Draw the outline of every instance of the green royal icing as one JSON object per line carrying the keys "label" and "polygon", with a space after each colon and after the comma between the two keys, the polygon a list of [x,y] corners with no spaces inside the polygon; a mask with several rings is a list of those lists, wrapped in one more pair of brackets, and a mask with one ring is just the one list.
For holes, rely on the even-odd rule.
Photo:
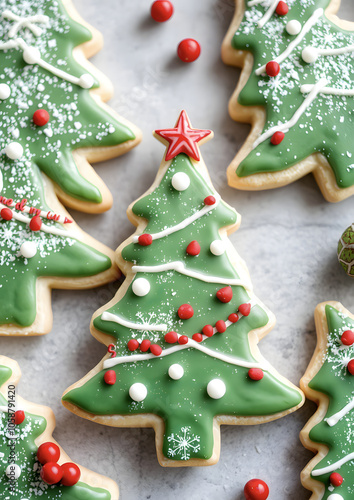
{"label": "green royal icing", "polygon": [[[48,422],[43,417],[25,412],[26,417],[23,423],[15,427],[16,435],[15,444],[16,462],[9,458],[12,440],[7,436],[11,436],[12,428],[8,425],[9,417],[7,412],[0,411],[0,497],[6,500],[32,499],[51,500],[110,500],[112,495],[105,489],[92,487],[80,481],[76,485],[69,487],[58,485],[49,485],[40,479],[40,465],[36,458],[37,448],[35,441],[45,430]],[[14,490],[10,490],[10,482],[5,472],[9,463],[16,463],[21,469],[21,475],[16,481]],[[0,365],[0,388],[11,376],[12,372],[7,366]],[[7,399],[0,393],[0,406],[7,407]]]}
{"label": "green royal icing", "polygon": [[[315,63],[308,64],[303,61],[301,55],[303,49],[308,46],[332,49],[353,45],[354,35],[336,26],[323,15],[286,60],[280,63],[281,70],[278,77],[258,76],[253,72],[282,53],[296,37],[287,33],[285,26],[289,20],[298,19],[303,26],[317,8],[327,8],[331,0],[288,0],[289,14],[283,17],[274,14],[263,28],[258,28],[257,22],[267,10],[263,5],[248,6],[246,1],[245,13],[240,25],[232,40],[232,46],[236,49],[250,51],[254,57],[253,71],[239,96],[238,102],[244,106],[265,106],[266,118],[263,133],[275,126],[289,121],[308,95],[300,92],[300,87],[304,84],[314,84],[323,77],[329,80],[327,86],[342,89],[354,89],[354,65],[353,52],[335,56],[320,56]],[[327,159],[334,173],[338,187],[345,188],[354,185],[354,161],[352,155],[352,139],[354,132],[353,107],[354,102],[353,97],[349,97],[319,94],[299,120],[285,135],[283,142],[277,146],[273,146],[268,139],[253,149],[239,165],[236,172],[237,176],[243,177],[258,173],[282,171],[298,163],[314,153],[322,153]]]}
{"label": "green royal icing", "polygon": [[[302,401],[298,391],[286,385],[267,371],[260,383],[248,379],[248,368],[236,366],[191,348],[187,348],[164,357],[130,363],[126,362],[113,367],[118,381],[110,387],[103,380],[104,370],[92,377],[82,386],[67,393],[63,398],[90,413],[101,415],[133,415],[152,413],[160,416],[165,424],[163,452],[166,457],[176,460],[187,460],[191,458],[209,459],[213,451],[213,418],[218,415],[243,416],[271,415],[292,408]],[[233,298],[228,304],[219,302],[215,294],[223,285],[204,282],[173,271],[159,272],[138,272],[134,279],[145,277],[151,285],[150,291],[144,298],[133,294],[131,283],[120,301],[106,310],[133,322],[157,324],[167,324],[168,330],[191,337],[208,323],[214,326],[219,319],[226,321],[229,314],[237,311],[239,305],[250,300],[249,295],[243,286],[232,286]],[[207,275],[235,279],[240,278],[226,254],[215,256],[209,250],[210,242],[220,239],[219,230],[236,222],[237,213],[221,200],[217,207],[185,228],[153,242],[150,247],[132,243],[123,248],[122,257],[127,261],[139,265],[157,265],[181,260],[188,270],[198,271]],[[145,196],[134,204],[133,213],[148,220],[144,233],[155,233],[179,223],[202,208],[204,198],[214,192],[185,154],[179,154],[168,167],[160,183],[151,194]],[[236,356],[254,364],[248,339],[249,331],[267,325],[269,318],[261,306],[255,304],[249,316],[228,327],[226,331],[203,341],[204,345],[217,352]],[[133,354],[127,348],[127,342],[132,338],[149,340],[160,345],[165,349],[171,347],[164,339],[164,333],[133,330],[104,319],[100,316],[94,320],[95,328],[116,338],[117,357]],[[209,381],[216,378],[223,380],[226,386],[226,395],[218,400],[209,397],[206,389]],[[184,172],[190,177],[190,187],[180,193],[171,187],[171,178],[177,172]],[[146,399],[138,404],[129,397],[129,387],[136,382],[144,383],[148,392]],[[195,315],[187,320],[180,320],[177,315],[178,307],[184,303],[192,305]],[[202,248],[198,257],[186,256],[186,247],[191,240],[197,240]],[[184,376],[179,380],[172,380],[168,374],[169,367],[176,363],[184,368]]]}
{"label": "green royal icing", "polygon": [[354,321],[328,304],[325,309],[329,333],[327,343],[327,350],[323,364],[318,372],[309,384],[310,388],[326,395],[330,399],[326,417],[310,431],[309,436],[312,441],[323,444],[329,447],[329,452],[314,468],[312,472],[312,478],[324,483],[326,488],[323,500],[327,499],[331,493],[341,494],[344,500],[352,499],[354,494],[354,487],[353,472],[354,460],[350,460],[340,467],[334,468],[332,472],[338,472],[344,479],[343,485],[335,488],[335,491],[330,491],[329,477],[331,472],[326,473],[318,476],[313,474],[317,470],[330,466],[349,454],[354,452],[353,432],[354,410],[350,411],[333,426],[329,425],[326,420],[344,408],[354,398],[354,378],[348,371],[346,367],[347,362],[354,357],[354,346],[342,348],[340,337],[344,331],[350,329],[354,330]]}

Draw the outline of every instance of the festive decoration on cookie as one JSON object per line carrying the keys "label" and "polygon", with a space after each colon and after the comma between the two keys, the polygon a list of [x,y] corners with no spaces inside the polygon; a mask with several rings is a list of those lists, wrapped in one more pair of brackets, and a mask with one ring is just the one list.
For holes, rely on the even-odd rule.
{"label": "festive decoration on cookie", "polygon": [[[129,208],[129,215],[138,227],[136,233],[121,245],[117,253],[119,262],[127,276],[125,283],[111,303],[95,315],[93,333],[102,343],[115,338],[116,358],[107,356],[89,377],[71,387],[63,397],[64,405],[81,416],[103,423],[129,425],[129,417],[134,416],[136,426],[139,416],[156,429],[160,445],[157,450],[160,463],[167,466],[215,463],[218,459],[219,437],[214,429],[222,423],[238,424],[268,421],[293,411],[303,403],[302,393],[278,374],[260,355],[256,347],[259,333],[264,334],[272,328],[273,318],[255,296],[243,263],[226,236],[239,226],[239,215],[224,202],[212,186],[205,166],[199,155],[198,144],[201,137],[211,138],[212,132],[192,128],[184,110],[174,128],[164,135],[160,129],[155,136],[166,139],[172,130],[175,144],[188,143],[189,156],[178,148],[173,151],[171,160],[163,161],[152,188]],[[179,173],[189,178],[188,188],[181,190],[175,186],[173,180]],[[114,385],[108,386],[105,376],[112,371],[117,375]],[[150,236],[149,246],[141,245],[141,234]],[[248,376],[250,369],[262,370],[254,372],[257,382]],[[136,282],[144,293],[135,293]],[[186,252],[192,241],[194,250]],[[184,125],[176,135],[182,120]]]}
{"label": "festive decoration on cookie", "polygon": [[302,472],[301,480],[304,486],[313,492],[312,500],[351,500],[354,495],[354,478],[353,474],[354,454],[352,443],[352,431],[354,419],[354,379],[350,367],[351,361],[354,357],[354,344],[350,341],[354,335],[354,316],[338,302],[326,302],[317,306],[315,313],[315,318],[317,333],[317,347],[315,353],[305,374],[301,381],[301,385],[307,397],[316,402],[319,406],[317,411],[305,426],[301,433],[301,439],[305,447],[317,453]]}
{"label": "festive decoration on cookie", "polygon": [[347,228],[342,235],[338,243],[337,253],[339,261],[345,271],[350,277],[354,277],[354,224],[353,224]]}
{"label": "festive decoration on cookie", "polygon": [[236,0],[236,14],[224,41],[222,52],[224,61],[229,64],[243,67],[243,77],[230,101],[229,109],[232,118],[239,121],[252,123],[253,128],[246,142],[228,168],[228,179],[231,186],[241,189],[252,190],[268,189],[286,185],[309,173],[313,173],[326,199],[333,202],[341,200],[354,194],[354,166],[351,143],[354,132],[352,113],[354,102],[354,34],[348,30],[349,23],[344,24],[334,16],[341,2],[333,0],[311,0],[279,2],[270,0]]}
{"label": "festive decoration on cookie", "polygon": [[[20,371],[16,362],[0,355],[0,497],[5,499],[58,500],[118,500],[118,487],[113,481],[79,466],[71,461],[62,448],[53,440],[52,435],[54,428],[54,415],[49,408],[28,402],[19,397],[15,389],[20,377]],[[24,418],[16,423],[16,415],[23,413]],[[16,407],[24,409],[15,412]]]}

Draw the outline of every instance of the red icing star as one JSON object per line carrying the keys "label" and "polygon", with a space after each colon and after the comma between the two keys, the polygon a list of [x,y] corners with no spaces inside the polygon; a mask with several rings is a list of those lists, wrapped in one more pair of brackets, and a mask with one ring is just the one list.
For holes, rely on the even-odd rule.
{"label": "red icing star", "polygon": [[166,161],[170,160],[181,153],[185,153],[196,161],[200,161],[199,149],[197,143],[212,133],[210,130],[196,129],[191,128],[191,126],[187,114],[183,109],[179,117],[175,128],[169,129],[156,130],[155,133],[156,134],[169,142],[169,144],[165,158]]}

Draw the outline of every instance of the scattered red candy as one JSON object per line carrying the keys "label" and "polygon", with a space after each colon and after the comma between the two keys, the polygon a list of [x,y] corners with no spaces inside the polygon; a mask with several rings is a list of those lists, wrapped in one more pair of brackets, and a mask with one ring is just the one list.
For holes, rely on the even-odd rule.
{"label": "scattered red candy", "polygon": [[204,200],[204,204],[206,205],[210,205],[210,206],[215,204],[216,202],[216,200],[214,196],[211,195],[207,197]]}
{"label": "scattered red candy", "polygon": [[176,332],[172,331],[171,331],[167,333],[166,333],[164,337],[165,341],[168,343],[172,344],[177,342],[178,340],[178,336]]}
{"label": "scattered red candy", "polygon": [[285,134],[281,131],[276,131],[272,136],[270,141],[272,145],[278,145],[284,140]]}
{"label": "scattered red candy", "polygon": [[40,217],[41,216],[35,216],[31,218],[29,225],[30,229],[35,232],[40,230],[42,225],[42,221]]}
{"label": "scattered red candy", "polygon": [[354,375],[354,359],[350,360],[347,366],[347,368],[350,374],[353,375]]}
{"label": "scattered red candy", "polygon": [[35,111],[33,115],[33,120],[34,124],[41,127],[45,125],[49,122],[50,116],[48,112],[46,110],[42,109],[39,109]]}
{"label": "scattered red candy", "polygon": [[62,475],[61,484],[65,486],[73,486],[79,481],[81,474],[79,467],[76,464],[68,462],[61,465]]}
{"label": "scattered red candy", "polygon": [[342,484],[344,479],[343,478],[339,473],[335,472],[333,472],[330,476],[329,478],[330,482],[334,487],[338,487]]}
{"label": "scattered red candy", "polygon": [[0,212],[1,218],[8,221],[12,219],[13,215],[12,210],[9,208],[2,208]]}
{"label": "scattered red candy", "polygon": [[231,323],[235,323],[239,320],[239,316],[235,313],[233,313],[229,315],[228,319]]}
{"label": "scattered red candy", "polygon": [[151,7],[151,17],[157,22],[164,22],[171,18],[173,14],[174,10],[173,5],[169,0],[157,0],[155,1],[154,1]]}
{"label": "scattered red candy", "polygon": [[275,61],[271,61],[267,63],[266,68],[266,72],[268,76],[273,77],[277,76],[279,74],[280,70],[280,65]]}
{"label": "scattered red candy", "polygon": [[16,410],[14,414],[14,421],[15,425],[20,425],[25,419],[25,412],[22,410]]}
{"label": "scattered red candy", "polygon": [[50,485],[56,484],[57,483],[61,481],[63,474],[62,470],[60,465],[55,462],[49,462],[44,464],[40,472],[40,475],[43,481]]}
{"label": "scattered red candy", "polygon": [[39,462],[43,465],[50,462],[57,462],[59,459],[60,455],[60,451],[59,447],[55,443],[49,442],[45,442],[40,445],[37,451],[37,458]]}
{"label": "scattered red candy", "polygon": [[178,46],[177,50],[177,54],[181,61],[189,63],[195,61],[199,57],[201,50],[199,43],[195,40],[191,38],[188,38],[181,41]]}
{"label": "scattered red candy", "polygon": [[213,335],[214,331],[212,325],[205,325],[202,330],[203,334],[208,337],[211,337]]}
{"label": "scattered red candy", "polygon": [[190,242],[187,247],[186,252],[188,255],[195,256],[199,255],[199,254],[201,250],[200,244],[195,240],[194,240]]}
{"label": "scattered red candy", "polygon": [[233,296],[233,292],[231,286],[227,286],[217,291],[216,296],[222,303],[226,303],[230,302]]}
{"label": "scattered red candy", "polygon": [[139,343],[136,339],[132,339],[128,341],[127,346],[129,350],[130,351],[132,352],[138,349],[139,345]]}
{"label": "scattered red candy", "polygon": [[182,304],[179,308],[177,313],[180,319],[187,320],[185,319],[189,319],[194,316],[194,311],[191,305],[187,304]]}
{"label": "scattered red candy", "polygon": [[141,352],[146,352],[150,349],[151,343],[151,341],[147,339],[146,339],[141,342],[140,347]]}
{"label": "scattered red candy", "polygon": [[248,316],[250,314],[251,308],[251,304],[249,303],[244,303],[239,306],[239,312],[244,316]]}
{"label": "scattered red candy", "polygon": [[192,339],[197,342],[201,342],[203,339],[202,334],[200,333],[195,333],[194,335],[193,333]]}
{"label": "scattered red candy", "polygon": [[178,343],[182,345],[187,344],[189,339],[188,340],[188,336],[184,335],[183,335],[179,337],[178,342]]}
{"label": "scattered red candy", "polygon": [[147,246],[151,245],[153,240],[152,241],[152,236],[149,234],[143,234],[138,237],[138,243],[142,246]]}
{"label": "scattered red candy", "polygon": [[269,495],[269,489],[267,484],[263,481],[259,479],[252,479],[245,484],[244,490],[245,500],[266,500]]}
{"label": "scattered red candy", "polygon": [[155,355],[155,356],[159,356],[161,354],[162,350],[161,346],[160,346],[157,344],[152,344],[150,347],[150,349],[151,353]]}
{"label": "scattered red candy", "polygon": [[221,320],[218,320],[215,325],[216,330],[220,333],[221,333],[225,332],[227,328],[226,325],[225,321]]}
{"label": "scattered red candy", "polygon": [[344,345],[349,346],[353,345],[354,341],[354,332],[351,330],[348,330],[344,331],[341,337],[341,341]]}
{"label": "scattered red candy", "polygon": [[284,16],[289,12],[289,8],[285,1],[279,1],[279,2],[276,8],[276,14],[278,14],[280,16]]}
{"label": "scattered red candy", "polygon": [[108,385],[114,385],[116,382],[116,374],[114,370],[109,370],[105,372],[104,377],[104,382]]}
{"label": "scattered red candy", "polygon": [[255,381],[257,381],[261,380],[264,376],[262,369],[256,368],[251,368],[250,370],[249,368],[248,374],[249,378]]}

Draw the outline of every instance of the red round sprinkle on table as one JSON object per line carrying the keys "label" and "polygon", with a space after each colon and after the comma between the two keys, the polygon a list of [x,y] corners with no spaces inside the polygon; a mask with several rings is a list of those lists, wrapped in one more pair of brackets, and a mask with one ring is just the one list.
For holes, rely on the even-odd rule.
{"label": "red round sprinkle on table", "polygon": [[231,286],[227,286],[217,291],[216,296],[222,303],[226,303],[230,302],[233,296],[233,292]]}
{"label": "red round sprinkle on table", "polygon": [[276,8],[276,14],[281,15],[279,16],[284,16],[289,12],[289,8],[286,2],[285,2],[281,0],[278,4]]}
{"label": "red round sprinkle on table", "polygon": [[172,344],[177,342],[178,340],[178,336],[176,332],[175,331],[171,331],[167,333],[166,333],[164,337],[165,341],[168,343]]}
{"label": "red round sprinkle on table", "polygon": [[42,109],[39,109],[35,111],[33,115],[33,120],[34,124],[40,127],[44,126],[45,125],[49,122],[50,116],[48,112],[46,110]]}
{"label": "red round sprinkle on table", "polygon": [[194,335],[193,333],[192,339],[197,342],[201,342],[203,339],[202,334],[200,333],[195,333]]}
{"label": "red round sprinkle on table", "polygon": [[245,500],[266,500],[269,495],[269,489],[267,484],[263,480],[259,479],[252,479],[245,484],[244,490]]}
{"label": "red round sprinkle on table", "polygon": [[36,232],[40,230],[42,225],[42,221],[40,217],[41,216],[33,216],[30,221],[29,226],[32,231]]}
{"label": "red round sprinkle on table", "polygon": [[191,305],[187,304],[182,304],[179,308],[177,313],[180,319],[187,320],[185,319],[189,319],[194,316],[194,311]]}
{"label": "red round sprinkle on table", "polygon": [[251,308],[251,304],[249,303],[244,303],[239,306],[239,312],[244,316],[248,316],[250,314]]}
{"label": "red round sprinkle on table", "polygon": [[153,355],[158,356],[160,355],[162,351],[162,347],[157,344],[153,344],[150,346],[150,350]]}
{"label": "red round sprinkle on table", "polygon": [[272,145],[278,145],[284,140],[285,136],[285,134],[281,131],[276,131],[272,136],[270,141]]}
{"label": "red round sprinkle on table", "polygon": [[40,475],[43,481],[50,485],[52,485],[60,482],[62,478],[63,474],[62,470],[60,465],[55,462],[49,462],[45,464],[44,464],[40,472]]}
{"label": "red round sprinkle on table", "polygon": [[212,325],[205,325],[202,330],[203,334],[208,337],[211,337],[213,335],[214,331]]}
{"label": "red round sprinkle on table", "polygon": [[349,346],[353,345],[354,341],[354,332],[351,330],[348,330],[344,331],[341,337],[341,341],[344,345]]}
{"label": "red round sprinkle on table", "polygon": [[25,412],[22,410],[16,410],[14,414],[14,421],[15,425],[20,425],[25,419]]}
{"label": "red round sprinkle on table", "polygon": [[188,63],[194,62],[199,56],[201,51],[200,45],[196,40],[191,38],[188,38],[181,41],[178,46],[177,50],[177,54],[181,61]]}
{"label": "red round sprinkle on table", "polygon": [[149,234],[143,234],[138,237],[138,243],[142,246],[147,246],[151,245],[153,240],[151,235]]}
{"label": "red round sprinkle on table", "polygon": [[1,218],[8,221],[12,219],[13,215],[13,213],[11,209],[9,208],[2,208],[0,212]]}
{"label": "red round sprinkle on table", "polygon": [[329,478],[330,482],[334,487],[338,487],[342,484],[344,479],[343,478],[339,473],[335,472],[333,472],[330,476]]}
{"label": "red round sprinkle on table", "polygon": [[229,315],[228,319],[231,323],[235,323],[239,320],[239,316],[235,313],[233,313]]}
{"label": "red round sprinkle on table", "polygon": [[150,349],[151,343],[151,341],[147,339],[145,339],[141,342],[140,347],[140,351],[142,352],[146,352]]}
{"label": "red round sprinkle on table", "polygon": [[114,370],[109,370],[105,372],[104,377],[104,382],[108,385],[114,385],[116,382],[116,374]]}
{"label": "red round sprinkle on table", "polygon": [[132,339],[128,341],[127,346],[129,350],[130,351],[132,352],[138,349],[139,345],[139,343],[136,339]]}
{"label": "red round sprinkle on table", "polygon": [[354,375],[354,359],[351,359],[348,364],[347,367],[348,370],[351,375]]}
{"label": "red round sprinkle on table", "polygon": [[155,21],[160,23],[166,21],[172,17],[174,11],[173,4],[168,0],[155,0],[151,6],[151,16]]}
{"label": "red round sprinkle on table", "polygon": [[280,65],[275,61],[271,61],[266,64],[266,72],[269,77],[274,77],[278,75],[280,71]]}
{"label": "red round sprinkle on table", "polygon": [[188,336],[184,335],[183,335],[179,337],[178,342],[178,343],[182,345],[187,344],[189,339],[188,340]]}
{"label": "red round sprinkle on table", "polygon": [[226,325],[225,321],[221,320],[218,320],[215,325],[216,330],[220,333],[221,333],[225,332],[227,328]]}
{"label": "red round sprinkle on table", "polygon": [[214,196],[210,195],[211,196],[207,196],[204,200],[205,205],[210,205],[210,206],[215,204],[216,202],[216,200]]}
{"label": "red round sprinkle on table", "polygon": [[195,240],[194,240],[190,242],[187,247],[186,252],[188,255],[195,256],[199,255],[199,254],[201,250],[200,244]]}
{"label": "red round sprinkle on table", "polygon": [[74,463],[68,462],[61,465],[62,475],[61,484],[65,486],[72,486],[76,484],[79,480],[81,475],[80,468]]}
{"label": "red round sprinkle on table", "polygon": [[43,465],[49,462],[56,462],[59,460],[60,456],[60,451],[59,446],[52,442],[45,442],[40,445],[37,451],[37,458],[39,462]]}
{"label": "red round sprinkle on table", "polygon": [[248,374],[249,378],[255,381],[257,381],[261,380],[264,376],[263,370],[258,368],[251,368],[250,370],[249,368]]}

